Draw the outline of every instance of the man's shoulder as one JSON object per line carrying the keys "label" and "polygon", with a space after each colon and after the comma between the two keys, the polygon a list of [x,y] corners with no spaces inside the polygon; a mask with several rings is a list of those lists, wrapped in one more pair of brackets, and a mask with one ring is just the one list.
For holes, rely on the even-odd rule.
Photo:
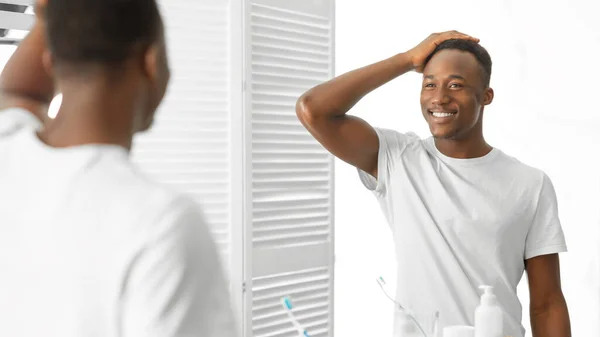
{"label": "man's shoulder", "polygon": [[195,202],[191,196],[180,192],[165,184],[157,181],[146,175],[137,171],[137,169],[132,169],[132,173],[129,177],[127,184],[120,185],[120,183],[125,183],[125,181],[114,180],[115,193],[121,193],[121,195],[128,198],[130,202],[136,204],[146,212],[171,213],[184,213],[197,212],[200,206]]}
{"label": "man's shoulder", "polygon": [[420,141],[421,137],[416,134],[415,132],[411,131],[400,131],[392,129],[381,127],[374,127],[377,134],[381,137],[385,137],[391,139],[403,139],[411,141]]}
{"label": "man's shoulder", "polygon": [[[158,231],[169,230],[163,227],[173,226],[184,221],[193,222],[202,222],[202,213],[200,205],[189,195],[181,192],[166,183],[158,181],[151,175],[142,170],[136,165],[127,159],[120,156],[105,156],[102,163],[92,172],[85,172],[81,180],[83,184],[80,188],[81,192],[94,193],[98,198],[98,207],[106,207],[114,212],[115,216],[121,214],[130,219],[129,223],[139,226],[138,230],[149,231]],[[161,228],[151,228],[157,226]]]}
{"label": "man's shoulder", "polygon": [[396,130],[386,128],[374,127],[380,141],[380,145],[385,146],[388,150],[392,151],[396,150],[402,152],[407,149],[414,149],[422,147],[424,140],[418,135],[414,132],[410,131],[403,132]]}
{"label": "man's shoulder", "polygon": [[542,185],[546,179],[549,181],[549,177],[544,170],[538,167],[526,163],[515,157],[500,151],[501,153],[500,158],[504,164],[504,170],[515,178],[519,180],[522,184],[535,186],[538,187]]}

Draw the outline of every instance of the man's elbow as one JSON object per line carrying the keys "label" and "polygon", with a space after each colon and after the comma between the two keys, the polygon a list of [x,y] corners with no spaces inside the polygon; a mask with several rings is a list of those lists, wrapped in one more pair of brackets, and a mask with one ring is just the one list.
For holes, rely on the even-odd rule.
{"label": "man's elbow", "polygon": [[315,114],[315,109],[311,97],[310,92],[307,92],[298,99],[296,103],[296,113],[297,117],[303,125],[313,125],[317,119],[317,114]]}

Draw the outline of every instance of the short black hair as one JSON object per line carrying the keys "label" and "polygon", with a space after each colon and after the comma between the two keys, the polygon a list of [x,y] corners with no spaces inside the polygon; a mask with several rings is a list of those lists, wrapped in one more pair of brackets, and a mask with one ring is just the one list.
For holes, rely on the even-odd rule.
{"label": "short black hair", "polygon": [[460,50],[474,55],[483,70],[483,78],[485,87],[489,86],[492,72],[492,61],[490,56],[486,49],[480,45],[480,44],[470,40],[458,39],[450,39],[444,41],[438,45],[435,49],[426,59],[424,65],[426,65],[436,53],[442,50],[449,49]]}
{"label": "short black hair", "polygon": [[47,25],[47,29],[49,48],[57,63],[69,65],[88,65],[93,64],[112,65],[124,62],[138,47],[147,48],[161,38],[162,22],[156,0],[49,0],[47,6],[45,14]]}

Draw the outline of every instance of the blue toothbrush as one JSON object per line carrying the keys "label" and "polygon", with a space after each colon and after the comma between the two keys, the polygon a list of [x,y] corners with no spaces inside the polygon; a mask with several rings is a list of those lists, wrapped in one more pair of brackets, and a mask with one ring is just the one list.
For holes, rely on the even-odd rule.
{"label": "blue toothbrush", "polygon": [[302,328],[300,324],[294,316],[292,312],[292,305],[291,300],[287,297],[283,297],[281,300],[283,306],[291,322],[292,322],[298,333],[298,337],[310,337],[310,336],[306,330]]}

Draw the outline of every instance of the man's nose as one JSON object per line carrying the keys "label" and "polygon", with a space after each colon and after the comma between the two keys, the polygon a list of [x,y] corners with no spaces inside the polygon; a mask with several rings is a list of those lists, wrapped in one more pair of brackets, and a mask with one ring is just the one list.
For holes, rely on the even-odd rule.
{"label": "man's nose", "polygon": [[447,93],[445,89],[437,89],[435,93],[432,100],[432,103],[436,105],[443,105],[448,104],[451,100],[451,98]]}

